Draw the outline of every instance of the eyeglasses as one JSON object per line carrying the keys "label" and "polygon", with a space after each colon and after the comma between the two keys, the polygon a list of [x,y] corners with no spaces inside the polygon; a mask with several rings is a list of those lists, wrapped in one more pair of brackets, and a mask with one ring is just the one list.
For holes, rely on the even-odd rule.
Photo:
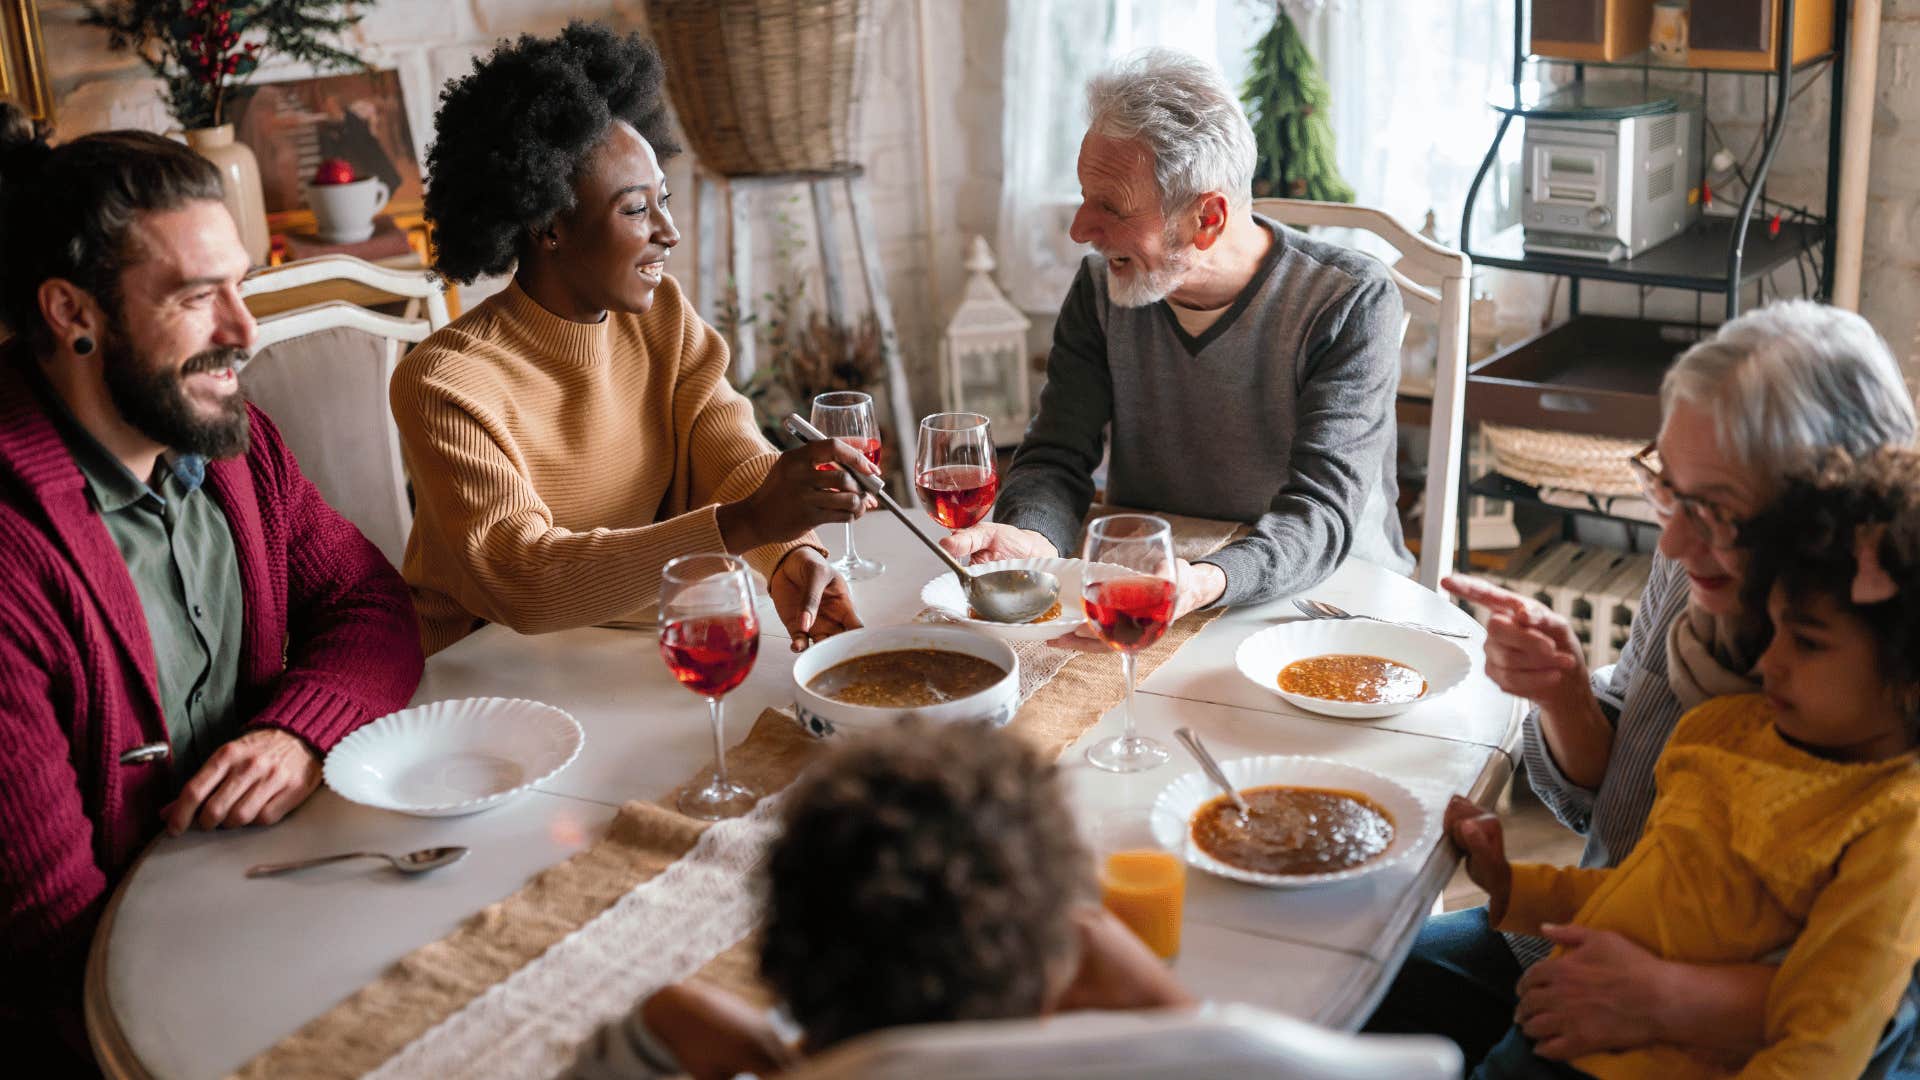
{"label": "eyeglasses", "polygon": [[1657,454],[1656,444],[1650,443],[1628,460],[1635,478],[1663,527],[1678,514],[1684,514],[1692,527],[1700,533],[1712,548],[1724,550],[1735,547],[1740,523],[1713,502],[1701,497],[1680,493],[1651,461]]}

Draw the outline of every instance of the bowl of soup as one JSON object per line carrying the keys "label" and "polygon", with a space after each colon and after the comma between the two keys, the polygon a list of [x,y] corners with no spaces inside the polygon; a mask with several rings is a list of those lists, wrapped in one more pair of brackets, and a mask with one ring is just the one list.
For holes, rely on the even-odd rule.
{"label": "bowl of soup", "polygon": [[1300,620],[1281,623],[1251,635],[1236,650],[1236,665],[1244,677],[1296,707],[1324,715],[1349,719],[1368,719],[1395,715],[1441,695],[1463,681],[1472,669],[1468,652],[1452,640],[1419,630],[1359,620]]}
{"label": "bowl of soup", "polygon": [[1000,727],[1011,720],[1018,705],[1018,661],[1009,643],[956,626],[908,625],[862,628],[819,641],[798,657],[792,667],[796,713],[801,723],[817,736],[877,729],[911,716],[932,723],[986,722]]}
{"label": "bowl of soup", "polygon": [[1441,817],[1402,783],[1372,770],[1328,759],[1307,756],[1267,755],[1221,761],[1221,770],[1253,811],[1244,822],[1232,804],[1206,776],[1197,770],[1174,779],[1155,800],[1150,821],[1156,842],[1198,869],[1228,879],[1271,888],[1302,888],[1347,882],[1379,871],[1410,857],[1423,857],[1439,840]]}

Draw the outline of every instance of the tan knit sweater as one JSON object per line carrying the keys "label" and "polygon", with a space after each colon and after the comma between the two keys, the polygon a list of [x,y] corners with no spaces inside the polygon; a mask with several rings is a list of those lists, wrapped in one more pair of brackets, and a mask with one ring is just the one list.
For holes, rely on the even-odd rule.
{"label": "tan knit sweater", "polygon": [[[724,551],[715,504],[740,499],[758,487],[777,456],[754,426],[750,404],[725,381],[729,351],[716,331],[700,320],[672,277],[666,277],[647,315],[610,313],[600,324],[573,323],[551,314],[514,284],[428,338],[403,360],[390,386],[391,401],[416,499],[416,517],[403,563],[419,615],[424,649],[431,655],[489,620],[532,634],[617,620],[653,620],[662,566],[680,554]],[[746,552],[748,562],[764,575],[805,539]]]}

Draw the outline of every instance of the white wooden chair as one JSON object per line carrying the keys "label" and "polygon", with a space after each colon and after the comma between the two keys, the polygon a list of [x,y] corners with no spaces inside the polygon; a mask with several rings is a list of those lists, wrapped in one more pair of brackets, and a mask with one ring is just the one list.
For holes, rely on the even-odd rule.
{"label": "white wooden chair", "polygon": [[1378,236],[1401,254],[1397,264],[1389,268],[1410,318],[1429,318],[1437,322],[1437,354],[1432,392],[1427,477],[1423,506],[1421,545],[1416,576],[1421,585],[1437,590],[1440,579],[1452,570],[1457,544],[1459,486],[1463,455],[1463,427],[1471,264],[1466,256],[1418,234],[1381,210],[1345,204],[1272,198],[1253,200],[1254,211],[1293,227],[1319,226],[1360,230]]}
{"label": "white wooden chair", "polygon": [[342,300],[324,301],[261,317],[255,355],[239,372],[248,397],[272,418],[303,470],[327,500],[398,566],[402,561],[413,518],[397,431],[391,416],[387,388],[401,352],[400,342],[417,343],[449,321],[442,285],[427,272],[381,267],[347,255],[326,255],[255,272],[241,284],[246,297],[346,280],[423,303],[424,317],[394,317]]}
{"label": "white wooden chair", "polygon": [[1349,1035],[1248,1005],[1208,1006],[1196,1012],[1076,1012],[1039,1020],[942,1024],[886,1030],[854,1039],[782,1075],[790,1080],[904,1080],[986,1080],[1012,1076],[1032,1080],[1159,1080],[1166,1077],[1203,1080],[1266,1076],[1305,1080],[1457,1080],[1463,1069],[1461,1053],[1452,1040],[1430,1036]]}

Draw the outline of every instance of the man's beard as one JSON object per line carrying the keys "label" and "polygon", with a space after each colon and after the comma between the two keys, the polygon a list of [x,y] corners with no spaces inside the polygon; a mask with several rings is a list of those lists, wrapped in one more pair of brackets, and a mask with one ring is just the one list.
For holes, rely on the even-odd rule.
{"label": "man's beard", "polygon": [[245,398],[237,390],[220,403],[214,416],[203,416],[186,390],[185,379],[195,373],[239,366],[249,357],[244,349],[222,346],[195,354],[178,369],[147,361],[135,351],[117,319],[101,343],[103,372],[110,397],[123,419],[146,437],[177,452],[195,454],[214,460],[240,456],[248,447],[250,430]]}
{"label": "man's beard", "polygon": [[1179,287],[1189,267],[1189,261],[1185,252],[1177,247],[1177,239],[1169,227],[1164,246],[1168,252],[1163,265],[1151,271],[1144,269],[1137,257],[1133,259],[1134,271],[1123,277],[1112,269],[1111,256],[1107,256],[1107,282],[1109,299],[1118,306],[1130,308],[1147,306],[1166,298]]}

